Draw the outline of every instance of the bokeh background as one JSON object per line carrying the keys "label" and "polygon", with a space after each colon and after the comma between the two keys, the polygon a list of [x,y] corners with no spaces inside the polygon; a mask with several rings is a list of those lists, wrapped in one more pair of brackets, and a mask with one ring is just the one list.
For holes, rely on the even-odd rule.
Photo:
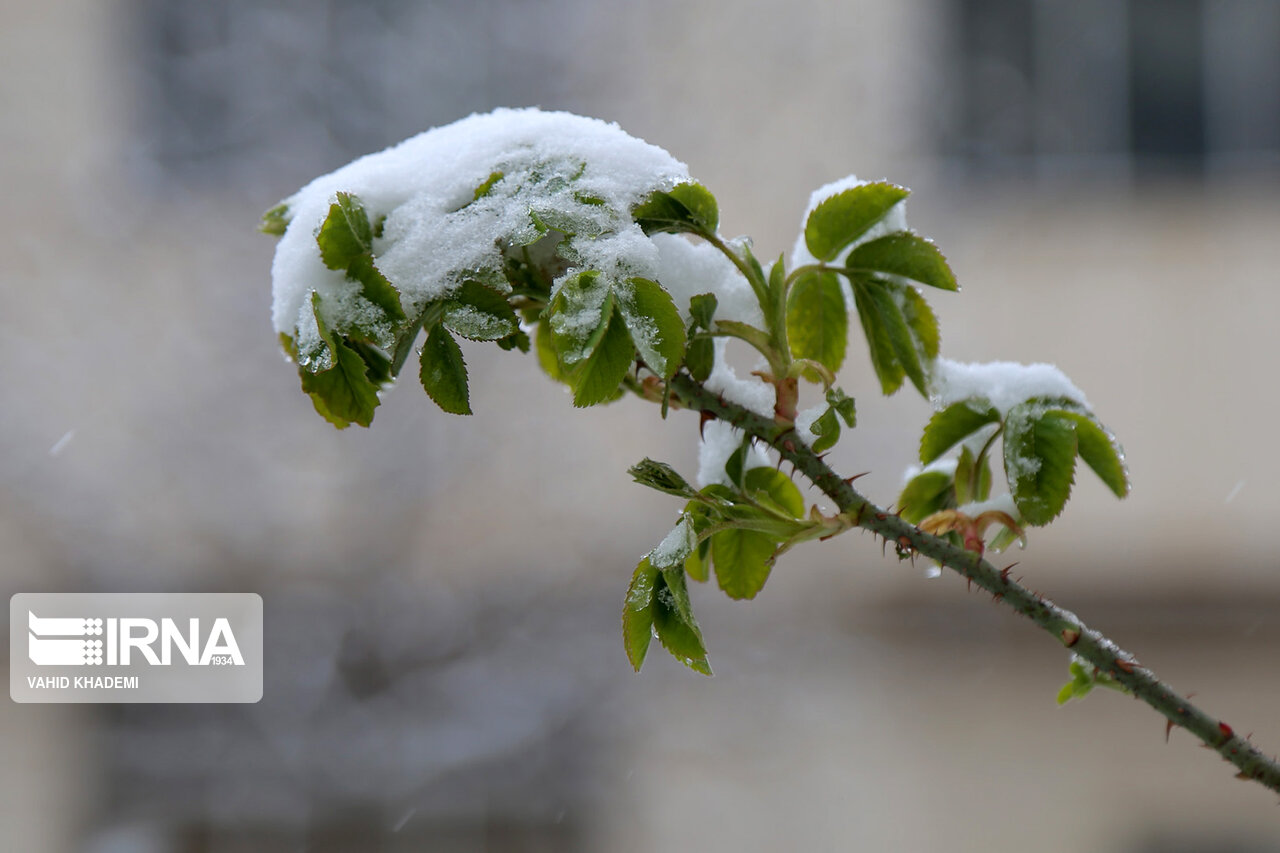
{"label": "bokeh background", "polygon": [[[910,185],[909,221],[948,253],[965,293],[932,295],[949,358],[1057,362],[1127,445],[1135,491],[1120,504],[1087,472],[1055,528],[1034,532],[1015,572],[1133,650],[1143,662],[1266,747],[1280,749],[1280,580],[1275,331],[1280,303],[1280,5],[1266,0],[793,0],[782,2],[554,0],[3,0],[0,5],[0,582],[2,591],[259,591],[266,601],[266,697],[256,706],[0,705],[0,848],[26,853],[249,853],[253,851],[1055,850],[1132,852],[1280,850],[1276,796],[1232,779],[1231,769],[1140,705],[1113,693],[1056,708],[1068,661],[1059,646],[949,575],[935,580],[856,535],[789,554],[757,601],[742,605],[702,587],[693,592],[718,675],[705,680],[657,653],[637,677],[622,654],[617,619],[630,570],[674,520],[678,503],[629,483],[625,468],[647,454],[692,471],[698,425],[687,413],[663,422],[636,400],[578,413],[528,358],[469,349],[476,418],[444,416],[413,386],[389,393],[372,429],[336,432],[315,415],[277,351],[268,316],[272,240],[254,232],[259,213],[316,175],[426,128],[498,106],[535,104],[599,116],[675,153],[720,199],[726,234],[750,233],[762,257],[790,249],[810,190],[851,172]],[[892,502],[929,407],[908,392],[881,401],[857,337],[841,381],[858,398],[860,422],[832,458],[882,502]]]}

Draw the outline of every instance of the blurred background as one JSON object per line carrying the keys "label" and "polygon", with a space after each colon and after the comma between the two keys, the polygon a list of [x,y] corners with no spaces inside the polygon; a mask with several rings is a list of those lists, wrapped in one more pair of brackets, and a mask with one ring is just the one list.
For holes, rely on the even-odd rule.
{"label": "blurred background", "polygon": [[[35,853],[707,850],[1256,851],[1280,849],[1275,795],[1233,780],[1230,768],[1144,707],[1110,692],[1058,709],[1053,696],[1069,674],[1061,647],[949,575],[935,580],[856,535],[795,551],[751,605],[693,590],[717,676],[705,680],[658,653],[634,676],[621,650],[618,614],[632,567],[674,521],[679,503],[631,484],[625,468],[647,454],[694,471],[697,420],[679,413],[664,424],[637,400],[579,413],[529,358],[470,349],[474,419],[445,416],[414,386],[389,393],[372,429],[337,432],[317,417],[276,348],[268,317],[272,240],[254,232],[260,213],[319,173],[471,111],[530,104],[599,116],[675,153],[720,199],[725,234],[750,233],[762,258],[790,250],[810,190],[852,172],[913,187],[908,220],[948,253],[965,293],[931,294],[950,359],[1053,361],[1073,378],[1128,448],[1134,494],[1120,504],[1086,471],[1065,516],[1009,557],[1028,584],[1067,605],[1268,750],[1280,747],[1280,581],[1275,326],[1280,308],[1280,5],[1266,0],[801,0],[739,3],[591,0],[0,0],[0,589],[18,591],[257,591],[266,600],[266,694],[259,705],[0,705],[0,847]],[[909,392],[881,401],[858,336],[840,380],[858,399],[860,424],[831,458],[882,503],[893,501],[929,408]]]}

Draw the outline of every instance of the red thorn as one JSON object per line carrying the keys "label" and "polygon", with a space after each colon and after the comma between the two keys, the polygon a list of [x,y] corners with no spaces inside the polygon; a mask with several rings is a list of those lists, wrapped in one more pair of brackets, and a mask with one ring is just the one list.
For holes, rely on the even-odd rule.
{"label": "red thorn", "polygon": [[716,415],[706,410],[702,410],[700,413],[700,423],[699,427],[700,433],[700,438],[704,438],[704,432],[705,424],[710,421],[716,419]]}
{"label": "red thorn", "polygon": [[1234,736],[1234,732],[1230,726],[1224,722],[1219,721],[1218,725],[1219,731],[1223,734],[1225,738],[1229,739]]}
{"label": "red thorn", "polygon": [[1171,720],[1167,720],[1166,723],[1165,736],[1165,740],[1167,744],[1170,739],[1170,735],[1171,731],[1174,726],[1174,722]]}
{"label": "red thorn", "polygon": [[1127,674],[1132,674],[1134,671],[1134,667],[1135,661],[1130,661],[1117,658],[1116,663],[1116,667]]}

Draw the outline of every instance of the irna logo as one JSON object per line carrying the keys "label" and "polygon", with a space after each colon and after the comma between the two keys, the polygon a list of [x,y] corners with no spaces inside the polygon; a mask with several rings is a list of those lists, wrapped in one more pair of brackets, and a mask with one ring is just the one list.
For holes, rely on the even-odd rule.
{"label": "irna logo", "polygon": [[186,619],[184,625],[171,618],[116,617],[98,618],[40,617],[28,610],[28,656],[32,663],[42,666],[127,666],[144,662],[153,666],[169,666],[179,659],[192,666],[230,665],[245,666],[245,661],[228,620],[221,617],[203,621],[197,618]]}

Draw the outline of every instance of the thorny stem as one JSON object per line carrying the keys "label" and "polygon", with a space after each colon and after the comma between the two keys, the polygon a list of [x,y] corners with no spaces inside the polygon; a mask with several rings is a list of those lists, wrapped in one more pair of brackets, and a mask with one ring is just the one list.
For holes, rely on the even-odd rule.
{"label": "thorny stem", "polygon": [[963,549],[943,539],[925,533],[902,518],[874,505],[829,467],[797,437],[793,427],[781,425],[715,395],[687,374],[677,374],[670,384],[684,406],[711,414],[769,444],[834,502],[855,525],[885,538],[899,547],[925,555],[992,594],[997,602],[1003,603],[1034,622],[1083,659],[1110,676],[1167,719],[1171,725],[1184,728],[1238,769],[1238,778],[1252,780],[1280,794],[1280,762],[1265,755],[1224,722],[1208,714],[1156,678],[1155,674],[1101,633],[1085,625],[1078,617],[1015,581],[977,553]]}

